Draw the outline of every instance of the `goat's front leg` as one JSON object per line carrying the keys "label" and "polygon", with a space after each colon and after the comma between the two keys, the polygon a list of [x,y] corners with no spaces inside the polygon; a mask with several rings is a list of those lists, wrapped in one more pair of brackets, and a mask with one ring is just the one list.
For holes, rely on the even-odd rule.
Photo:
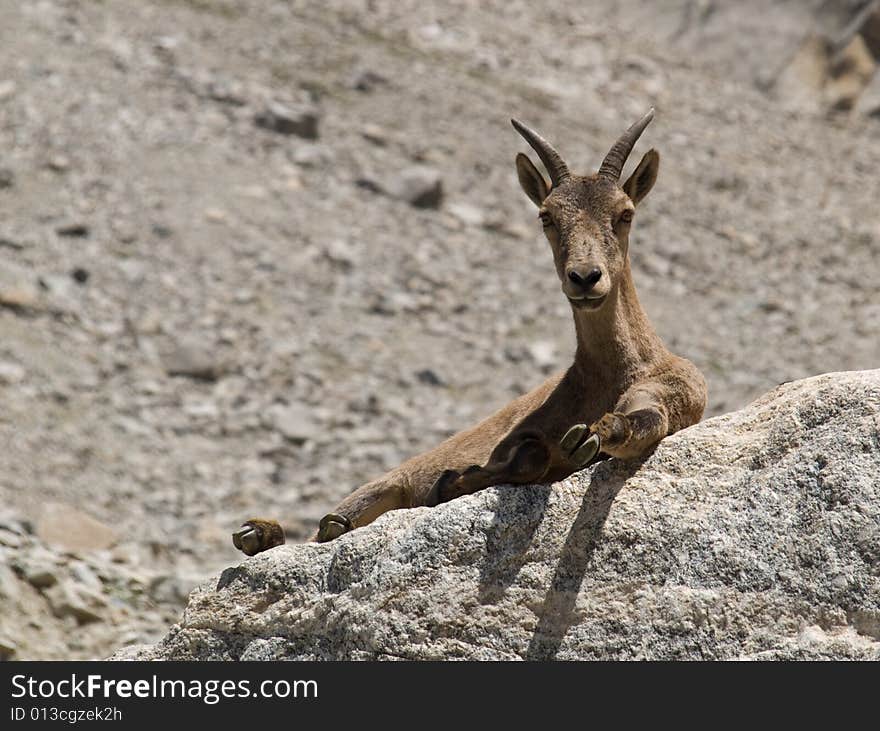
{"label": "goat's front leg", "polygon": [[320,542],[330,541],[351,530],[368,524],[384,513],[392,510],[413,507],[412,491],[404,485],[405,480],[390,472],[386,477],[360,487],[342,501],[332,512],[321,519],[318,530],[310,540]]}
{"label": "goat's front leg", "polygon": [[253,518],[244,522],[240,528],[232,534],[233,545],[237,549],[250,556],[280,545],[285,544],[285,537],[283,529],[277,521],[267,519]]}
{"label": "goat's front leg", "polygon": [[586,424],[576,424],[567,431],[560,442],[560,448],[570,465],[577,469],[581,469],[587,466],[599,452],[600,444],[600,439],[598,435],[592,433]]}
{"label": "goat's front leg", "polygon": [[550,466],[551,455],[544,439],[534,435],[524,435],[506,439],[496,447],[485,465],[473,465],[460,473],[448,470],[441,475],[435,488],[438,502],[445,502],[461,496],[471,494],[494,485],[505,484],[524,484],[538,482],[547,472]]}
{"label": "goat's front leg", "polygon": [[630,459],[643,455],[669,433],[669,422],[666,410],[652,384],[635,387],[622,396],[613,412],[608,412],[588,427],[584,424],[574,425],[563,438],[561,445],[563,452],[569,455],[569,460],[579,468],[584,466],[600,451],[612,457]]}
{"label": "goat's front leg", "polygon": [[[335,512],[325,515],[319,523],[318,531],[309,539],[314,542],[325,542],[334,539],[356,527],[366,525],[383,513],[390,510],[412,506],[410,492],[396,479],[381,479],[358,488],[335,508]],[[232,536],[234,546],[249,556],[286,543],[283,530],[279,523],[273,520],[253,518],[247,521]]]}
{"label": "goat's front leg", "polygon": [[664,410],[657,405],[628,412],[613,412],[607,413],[590,427],[591,432],[599,437],[601,450],[610,456],[625,459],[631,459],[641,456],[658,443],[667,434],[668,422]]}

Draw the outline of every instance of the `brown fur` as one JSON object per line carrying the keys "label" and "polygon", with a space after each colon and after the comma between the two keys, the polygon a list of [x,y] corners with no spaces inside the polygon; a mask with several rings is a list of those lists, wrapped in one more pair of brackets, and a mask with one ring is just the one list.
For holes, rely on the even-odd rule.
{"label": "brown fur", "polygon": [[[572,306],[578,344],[574,364],[529,393],[518,398],[477,425],[451,437],[433,449],[411,459],[345,497],[312,540],[328,540],[352,528],[363,527],[388,510],[431,505],[496,484],[558,481],[585,465],[573,462],[571,452],[561,448],[560,441],[573,424],[591,425],[585,433],[599,435],[602,453],[625,460],[648,453],[663,437],[701,420],[707,395],[704,378],[692,363],[669,352],[656,334],[638,300],[632,279],[628,254],[630,222],[635,207],[651,189],[658,173],[659,155],[651,149],[624,185],[599,175],[567,176],[553,190],[525,155],[517,155],[516,165],[521,186],[538,207],[562,287]],[[582,292],[571,280],[570,272],[601,272],[589,294],[596,299],[578,299]]]}

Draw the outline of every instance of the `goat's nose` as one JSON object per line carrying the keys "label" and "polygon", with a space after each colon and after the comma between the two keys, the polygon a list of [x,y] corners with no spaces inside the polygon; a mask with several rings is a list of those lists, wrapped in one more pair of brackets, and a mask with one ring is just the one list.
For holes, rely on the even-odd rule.
{"label": "goat's nose", "polygon": [[568,272],[568,277],[572,283],[579,287],[583,290],[587,292],[592,289],[601,278],[602,274],[601,269],[594,267],[586,272],[584,270],[572,269]]}

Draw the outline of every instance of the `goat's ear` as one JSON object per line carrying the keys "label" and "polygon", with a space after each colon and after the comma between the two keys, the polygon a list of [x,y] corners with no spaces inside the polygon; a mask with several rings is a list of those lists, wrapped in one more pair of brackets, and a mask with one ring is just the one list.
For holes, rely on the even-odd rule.
{"label": "goat's ear", "polygon": [[659,167],[659,154],[654,148],[646,153],[633,173],[623,185],[623,190],[636,206],[645,197],[652,188],[656,180]]}
{"label": "goat's ear", "polygon": [[549,187],[543,176],[537,169],[528,157],[522,153],[518,153],[516,157],[516,167],[519,181],[522,188],[528,197],[540,208],[549,193]]}

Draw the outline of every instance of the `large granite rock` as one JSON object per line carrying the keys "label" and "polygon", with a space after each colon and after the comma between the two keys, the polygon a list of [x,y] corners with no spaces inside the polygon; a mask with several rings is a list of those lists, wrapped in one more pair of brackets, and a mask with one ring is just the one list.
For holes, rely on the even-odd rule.
{"label": "large granite rock", "polygon": [[499,487],[434,508],[394,512],[328,545],[285,545],[230,568],[194,592],[181,622],[156,646],[123,651],[117,657],[180,659],[735,659],[880,658],[880,370],[829,374],[781,386],[741,411],[715,418],[668,438],[642,464],[607,461],[551,486]]}

